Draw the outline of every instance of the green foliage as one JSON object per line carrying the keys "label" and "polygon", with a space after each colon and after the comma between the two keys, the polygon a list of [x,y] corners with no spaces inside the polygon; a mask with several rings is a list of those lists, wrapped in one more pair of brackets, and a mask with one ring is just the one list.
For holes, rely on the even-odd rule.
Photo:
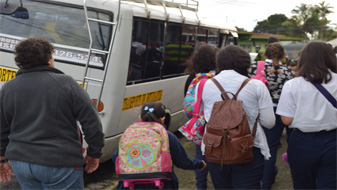
{"label": "green foliage", "polygon": [[276,14],[269,16],[267,19],[259,22],[258,23],[254,30],[254,32],[267,33],[271,33],[275,34],[279,32],[277,31],[281,31],[284,30],[284,26],[282,26],[282,23],[287,20],[287,17],[283,14]]}
{"label": "green foliage", "polygon": [[276,14],[269,16],[267,19],[268,23],[275,26],[281,25],[286,19],[287,21],[287,17],[283,14]]}
{"label": "green foliage", "polygon": [[332,29],[327,26],[332,22],[326,18],[327,15],[333,13],[333,7],[323,1],[317,5],[310,5],[302,3],[294,8],[291,13],[295,14],[290,18],[288,18],[283,14],[277,14],[271,15],[265,20],[258,22],[255,28],[254,27],[254,32],[263,33],[281,34],[289,36],[298,37],[305,39],[323,39],[327,40],[337,35]]}

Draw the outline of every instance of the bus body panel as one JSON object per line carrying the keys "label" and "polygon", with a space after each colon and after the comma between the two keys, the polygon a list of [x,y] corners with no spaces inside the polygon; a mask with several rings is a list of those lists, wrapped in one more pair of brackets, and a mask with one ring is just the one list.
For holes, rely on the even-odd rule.
{"label": "bus body panel", "polygon": [[[119,17],[118,16],[118,1],[92,0],[88,0],[87,3],[88,10],[91,11],[91,16],[98,16],[102,19],[114,19],[110,21],[117,22],[117,18],[119,18],[115,38],[108,65],[105,83],[102,90],[101,101],[104,107],[100,114],[99,112],[105,136],[105,144],[101,161],[105,161],[109,159],[118,146],[120,136],[129,125],[137,121],[141,106],[144,102],[153,101],[161,101],[167,108],[168,115],[171,120],[169,128],[170,131],[175,131],[188,120],[183,111],[184,86],[187,76],[182,74],[175,76],[140,82],[134,81],[130,83],[128,79],[131,45],[133,36],[134,22],[139,18],[151,22],[170,23],[174,23],[180,26],[189,26],[198,27],[198,23],[194,14],[185,19],[185,23],[182,23],[182,17],[170,9],[168,22],[166,22],[167,17],[162,7],[152,8],[149,20],[145,7],[137,6],[127,3],[122,2]],[[70,24],[77,25],[79,32],[87,32],[86,24],[79,24],[76,22],[83,23],[84,14],[82,0],[64,0],[42,1],[33,1],[23,0],[23,6],[28,6],[31,18],[26,26],[25,20],[21,20],[5,19],[4,15],[0,15],[0,25],[3,20],[10,24],[16,23],[15,28],[22,28],[28,31],[27,27],[31,27],[32,34],[39,34],[32,31],[46,31],[53,34],[58,31],[50,31],[48,23],[45,23],[46,18],[55,19],[55,17],[59,17]],[[71,76],[80,84],[82,83],[85,71],[85,58],[89,48],[84,45],[88,44],[88,38],[79,38],[76,33],[72,36],[66,32],[71,37],[76,38],[83,44],[77,45],[67,44],[67,42],[52,42],[55,47],[54,55],[56,68]],[[31,36],[21,36],[13,34],[9,32],[3,34],[0,30],[0,56],[1,58],[0,67],[9,72],[0,79],[0,88],[9,79],[14,75],[18,68],[15,64],[13,51],[15,46],[19,41]],[[95,44],[103,49],[107,47],[112,37],[112,28],[93,24],[96,40]],[[102,79],[104,72],[103,58],[95,54],[90,59],[90,66],[88,69],[88,77]],[[101,84],[91,81],[85,83],[84,87],[92,99],[98,99],[100,94]],[[215,25],[202,21],[199,26],[231,31],[233,29],[220,25]],[[101,31],[108,31],[106,34]]]}

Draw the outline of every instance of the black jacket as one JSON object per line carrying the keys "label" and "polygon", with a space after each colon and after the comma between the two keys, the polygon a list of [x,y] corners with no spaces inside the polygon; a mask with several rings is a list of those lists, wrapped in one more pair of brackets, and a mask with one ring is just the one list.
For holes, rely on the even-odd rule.
{"label": "black jacket", "polygon": [[3,85],[0,92],[0,117],[1,157],[5,154],[8,159],[21,161],[43,165],[57,167],[63,167],[82,166],[84,162],[76,120],[80,122],[88,146],[87,150],[87,154],[92,157],[97,158],[101,157],[101,150],[104,145],[104,135],[102,131],[102,126],[95,107],[85,90],[71,77],[54,68],[47,66],[40,66],[29,69],[20,69],[17,73],[16,77]]}

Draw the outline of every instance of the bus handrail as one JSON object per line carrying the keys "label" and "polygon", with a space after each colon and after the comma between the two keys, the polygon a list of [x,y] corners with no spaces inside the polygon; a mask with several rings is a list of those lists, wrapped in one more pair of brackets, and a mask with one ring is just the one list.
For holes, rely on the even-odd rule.
{"label": "bus handrail", "polygon": [[190,0],[195,3],[189,3],[189,0],[186,0],[186,3],[182,3],[174,2],[174,0],[170,1],[164,0],[121,0],[124,1],[136,3],[144,4],[145,8],[147,12],[148,18],[150,18],[150,10],[148,9],[148,5],[161,6],[163,7],[166,14],[166,20],[168,20],[169,15],[167,12],[166,8],[168,7],[172,8],[176,8],[180,10],[181,18],[182,16],[182,20],[183,24],[185,22],[185,18],[183,14],[182,10],[186,10],[190,11],[195,12],[198,23],[198,25],[200,24],[200,20],[198,15],[199,3],[197,0]]}
{"label": "bus handrail", "polygon": [[[101,84],[98,97],[97,100],[96,108],[98,109],[99,103],[101,99],[103,90],[103,87],[105,83],[110,58],[111,54],[111,51],[114,43],[117,27],[118,29],[118,23],[120,16],[120,8],[121,0],[119,0],[117,16],[116,17],[116,22],[111,22],[97,19],[89,18],[88,16],[88,12],[86,2],[86,0],[83,0],[83,5],[86,21],[87,26],[89,35],[89,41],[90,39],[88,54],[88,59],[85,66],[85,70],[82,85],[82,87],[84,87],[87,80],[98,82],[102,83]],[[93,46],[93,42],[91,30],[89,21],[101,23],[108,24],[112,26],[112,33],[110,42],[109,47],[107,51],[95,49],[91,46]],[[101,79],[97,79],[89,77],[88,76],[88,70],[90,61],[90,57],[92,53],[96,53],[101,53],[106,54],[106,58],[105,60],[103,78]]]}

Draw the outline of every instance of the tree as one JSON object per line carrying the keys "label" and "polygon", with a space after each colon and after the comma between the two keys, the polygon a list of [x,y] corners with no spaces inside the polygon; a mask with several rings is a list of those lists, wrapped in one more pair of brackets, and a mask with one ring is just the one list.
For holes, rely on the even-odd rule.
{"label": "tree", "polygon": [[323,39],[327,40],[337,35],[333,30],[334,29],[329,29],[328,25],[331,21],[327,20],[327,15],[333,13],[333,7],[323,1],[317,5],[310,5],[302,3],[298,6],[295,7],[292,11],[293,15],[289,18],[282,14],[275,14],[270,16],[265,20],[258,22],[255,28],[254,27],[254,32],[262,33],[266,33],[281,34],[296,37],[300,37],[304,39]]}
{"label": "tree", "polygon": [[302,2],[300,6],[296,6],[296,8],[291,11],[291,12],[296,15],[291,18],[294,19],[298,25],[300,25],[304,24],[304,23],[309,17],[311,13],[311,9],[312,10],[310,5],[304,4]]}
{"label": "tree", "polygon": [[277,26],[281,25],[284,21],[288,19],[284,14],[276,14],[269,16],[267,19],[268,23],[273,26]]}
{"label": "tree", "polygon": [[324,1],[320,3],[314,7],[315,12],[319,13],[322,18],[326,18],[326,15],[331,13],[335,13],[329,9],[333,9],[335,7],[330,6],[329,2],[328,4],[325,4],[325,1]]}
{"label": "tree", "polygon": [[263,33],[268,32],[266,33],[271,33],[275,34],[280,32],[278,31],[282,31],[284,28],[282,25],[282,23],[288,19],[284,14],[275,14],[271,15],[265,20],[258,22],[256,27],[254,28],[254,32]]}

